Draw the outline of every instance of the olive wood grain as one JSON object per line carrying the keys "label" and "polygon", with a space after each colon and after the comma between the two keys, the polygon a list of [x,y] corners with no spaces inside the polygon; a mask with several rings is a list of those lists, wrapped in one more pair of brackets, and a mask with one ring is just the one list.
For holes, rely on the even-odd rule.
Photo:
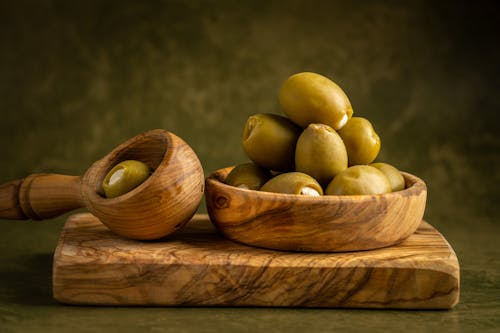
{"label": "olive wood grain", "polygon": [[428,309],[445,309],[453,307],[459,299],[459,264],[454,251],[442,235],[426,222],[422,222],[416,232],[400,244],[390,247],[368,251],[333,253],[291,252],[262,249],[233,242],[218,234],[206,215],[196,215],[182,230],[161,240],[145,242],[124,239],[110,232],[91,214],[76,214],[69,217],[64,227],[54,256],[53,279],[54,298],[62,303],[94,305],[233,306],[328,307]]}
{"label": "olive wood grain", "polygon": [[11,219],[31,219],[40,220],[54,217],[84,206],[84,202],[80,193],[81,189],[81,178],[77,176],[72,176],[56,174],[43,174],[32,174],[23,179],[9,182],[0,186],[0,218]]}
{"label": "olive wood grain", "polygon": [[[0,186],[0,218],[21,219],[43,219],[50,218],[84,206],[114,232],[125,237],[137,239],[152,239],[159,238],[174,232],[185,225],[194,214],[202,198],[204,189],[204,176],[200,161],[189,145],[176,135],[165,130],[157,129],[137,135],[117,147],[103,158],[92,165],[82,177],[53,174],[33,174],[22,180],[13,181]],[[138,160],[144,162],[154,171],[143,183],[129,192],[114,198],[105,198],[102,189],[102,182],[108,172],[117,164],[125,160]]]}
{"label": "olive wood grain", "polygon": [[27,218],[21,207],[19,200],[19,191],[23,181],[22,179],[20,180],[14,180],[1,185],[0,188],[0,218],[11,219],[23,219]]}
{"label": "olive wood grain", "polygon": [[319,197],[274,193],[237,188],[223,183],[232,167],[218,170],[206,178],[206,205],[211,220],[224,236],[236,241],[249,245],[281,250],[330,252],[366,250],[390,246],[398,243],[410,236],[417,228],[424,215],[427,191],[425,183],[417,177],[403,172],[406,183],[406,190],[376,195],[327,195]]}
{"label": "olive wood grain", "polygon": [[72,176],[56,174],[32,174],[25,178],[20,188],[19,196],[20,204],[27,217],[32,219],[39,220],[51,218],[84,206],[83,198],[80,194],[81,188],[81,178],[77,176]]}

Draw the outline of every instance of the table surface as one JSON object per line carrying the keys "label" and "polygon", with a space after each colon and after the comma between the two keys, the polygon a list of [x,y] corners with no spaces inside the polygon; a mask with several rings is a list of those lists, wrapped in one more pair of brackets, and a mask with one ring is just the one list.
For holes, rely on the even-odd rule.
{"label": "table surface", "polygon": [[330,332],[335,329],[368,330],[403,329],[411,325],[417,331],[425,332],[444,328],[448,331],[493,331],[500,326],[498,311],[500,307],[500,286],[498,278],[500,274],[500,251],[497,245],[498,233],[483,228],[472,233],[462,227],[441,231],[453,246],[459,258],[461,269],[461,292],[459,305],[448,311],[419,311],[340,309],[260,308],[197,307],[87,307],[62,305],[53,300],[51,280],[53,253],[66,216],[46,221],[14,221],[0,220],[3,241],[0,245],[0,327],[2,332],[71,331],[97,332],[106,329],[124,332],[135,332],[139,329],[143,330],[173,332],[216,332],[223,328],[232,331]]}

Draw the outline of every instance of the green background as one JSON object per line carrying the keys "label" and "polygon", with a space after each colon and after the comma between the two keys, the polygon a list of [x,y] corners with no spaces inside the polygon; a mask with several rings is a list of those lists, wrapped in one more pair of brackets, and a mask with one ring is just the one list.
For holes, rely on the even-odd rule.
{"label": "green background", "polygon": [[[36,172],[51,172],[79,175],[118,144],[139,133],[161,127],[179,135],[195,149],[207,174],[219,168],[247,161],[239,142],[246,118],[256,112],[280,113],[276,96],[281,83],[291,74],[302,71],[318,72],[336,81],[350,97],[355,114],[371,120],[383,143],[379,158],[423,178],[429,187],[425,219],[442,232],[457,252],[461,267],[461,301],[452,311],[391,311],[249,308],[102,308],[62,306],[51,299],[51,257],[66,216],[43,222],[0,221],[0,331],[99,331],[103,329],[126,331],[218,332],[224,328],[234,331],[331,331],[336,328],[360,330],[410,329],[424,332],[442,327],[448,331],[494,331],[500,324],[499,183],[500,179],[499,98],[500,54],[496,32],[500,27],[499,5],[494,1],[141,1],[0,1],[0,183]],[[199,212],[207,211],[202,203]]]}

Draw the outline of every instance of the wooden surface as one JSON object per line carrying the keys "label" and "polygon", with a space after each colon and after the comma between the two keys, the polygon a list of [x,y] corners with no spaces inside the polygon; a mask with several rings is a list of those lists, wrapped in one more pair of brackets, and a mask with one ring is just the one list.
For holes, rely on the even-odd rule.
{"label": "wooden surface", "polygon": [[83,207],[84,203],[80,193],[81,187],[81,181],[80,177],[57,174],[34,173],[22,179],[11,181],[0,186],[0,218],[11,219],[32,219],[39,220],[52,218],[63,214],[78,208]]}
{"label": "wooden surface", "polygon": [[225,168],[216,171],[206,179],[206,202],[208,214],[218,229],[228,238],[250,245],[282,250],[329,252],[366,250],[384,247],[399,243],[413,233],[420,224],[425,210],[427,191],[425,183],[417,177],[403,172],[407,188],[401,191],[375,195],[327,195],[316,197],[246,190],[225,184],[225,179],[232,168]]}
{"label": "wooden surface", "polygon": [[196,215],[182,230],[159,241],[135,241],[122,238],[112,233],[90,214],[77,214],[70,217],[65,224],[54,256],[53,291],[56,300],[68,304],[113,305],[219,306],[266,306],[443,309],[453,307],[459,300],[459,265],[456,255],[448,243],[432,226],[423,222],[415,233],[402,243],[393,247],[369,251],[338,253],[301,253],[269,250],[251,247],[230,241],[217,234],[206,215]]}
{"label": "wooden surface", "polygon": [[[204,188],[204,175],[201,163],[193,149],[181,138],[170,132],[160,129],[155,129],[140,134],[121,144],[103,158],[92,165],[83,176],[82,193],[89,211],[116,233],[126,238],[146,240],[160,238],[175,232],[186,224],[195,213],[203,196]],[[108,199],[98,194],[103,192],[101,184],[107,173],[116,165],[125,160],[137,160],[146,164],[154,171],[145,181],[135,188],[120,196]]]}

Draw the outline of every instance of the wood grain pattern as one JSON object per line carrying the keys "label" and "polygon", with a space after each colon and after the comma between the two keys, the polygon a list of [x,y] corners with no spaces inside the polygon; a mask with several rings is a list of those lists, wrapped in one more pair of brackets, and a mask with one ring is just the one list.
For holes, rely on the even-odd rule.
{"label": "wood grain pattern", "polygon": [[19,190],[19,200],[21,208],[28,218],[38,220],[48,219],[65,213],[84,206],[84,202],[80,193],[81,185],[81,177],[56,174],[31,174],[24,179]]}
{"label": "wood grain pattern", "polygon": [[[87,208],[114,232],[127,238],[147,240],[159,238],[172,233],[183,227],[195,213],[203,196],[204,190],[204,175],[201,163],[195,153],[189,145],[179,137],[170,132],[163,130],[152,130],[134,137],[116,148],[102,159],[93,164],[85,174],[82,181],[82,193]],[[143,161],[154,171],[143,183],[129,192],[115,198],[107,199],[102,196],[102,182],[107,173],[118,163],[129,159]]]}
{"label": "wood grain pattern", "polygon": [[368,251],[337,253],[312,253],[277,251],[251,247],[231,241],[218,234],[206,215],[196,215],[185,228],[161,240],[145,242],[124,239],[112,233],[91,214],[76,214],[67,219],[54,256],[53,289],[55,300],[70,304],[109,305],[218,306],[264,306],[441,309],[452,308],[459,300],[459,264],[454,251],[445,239],[429,224],[422,222],[416,232],[397,246]]}
{"label": "wood grain pattern", "polygon": [[[159,238],[174,232],[184,226],[194,214],[202,198],[204,190],[204,175],[200,161],[189,145],[176,135],[165,130],[157,129],[140,134],[121,144],[100,160],[94,163],[82,177],[53,174],[31,174],[23,180],[9,182],[0,187],[0,218],[21,219],[42,219],[51,218],[80,207],[85,207],[116,233],[122,236],[135,239],[152,239]],[[142,161],[155,171],[140,185],[124,195],[109,199],[103,197],[102,182],[106,175],[116,164],[129,159]]]}
{"label": "wood grain pattern", "polygon": [[20,180],[14,180],[1,185],[0,188],[0,217],[7,219],[25,219],[26,215],[23,211],[20,205],[19,198],[19,191],[23,181],[22,179]]}
{"label": "wood grain pattern", "polygon": [[224,184],[224,180],[232,168],[226,168],[217,171],[206,178],[206,203],[208,212],[213,223],[226,237],[249,245],[282,250],[331,252],[364,250],[384,247],[397,244],[412,234],[421,222],[425,209],[427,192],[425,183],[417,177],[403,172],[407,188],[401,191],[376,195],[325,196],[317,197],[272,193],[242,189]]}

